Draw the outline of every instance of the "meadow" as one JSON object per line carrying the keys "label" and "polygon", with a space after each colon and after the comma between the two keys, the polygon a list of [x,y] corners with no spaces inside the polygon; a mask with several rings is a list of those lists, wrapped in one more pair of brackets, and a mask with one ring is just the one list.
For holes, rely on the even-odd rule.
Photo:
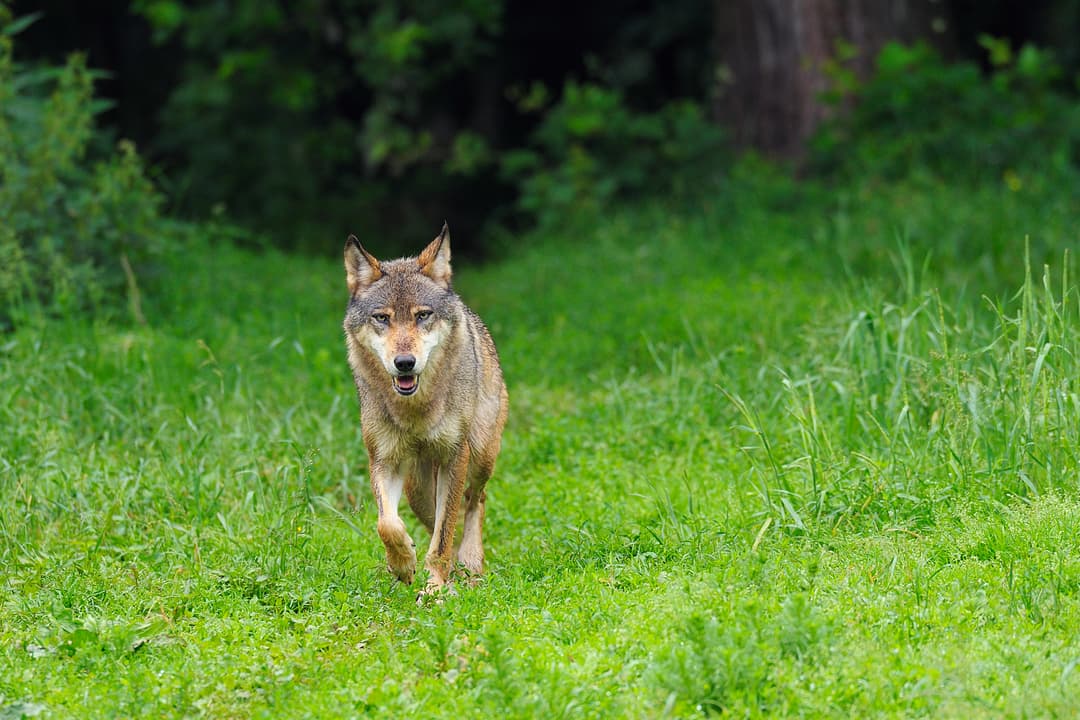
{"label": "meadow", "polygon": [[[385,572],[340,324],[346,299],[340,249],[349,230],[379,255],[380,240],[358,228],[327,229],[325,256],[313,257],[238,249],[208,230],[171,251],[141,309],[147,321],[51,317],[0,338],[0,717],[763,717],[1072,717],[1080,713],[1080,498],[1080,295],[1071,254],[1080,206],[1068,189],[1036,176],[957,187],[927,179],[832,188],[798,183],[749,162],[699,202],[648,202],[569,220],[559,229],[506,239],[497,257],[482,264],[456,258],[455,288],[487,322],[499,348],[511,398],[510,420],[488,497],[486,578],[477,586],[418,608],[415,593]],[[420,525],[406,512],[410,530],[424,547]]]}

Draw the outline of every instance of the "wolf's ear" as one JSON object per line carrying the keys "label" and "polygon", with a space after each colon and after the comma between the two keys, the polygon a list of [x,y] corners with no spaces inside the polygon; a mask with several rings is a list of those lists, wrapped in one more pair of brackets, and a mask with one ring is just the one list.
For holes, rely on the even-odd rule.
{"label": "wolf's ear", "polygon": [[350,294],[354,294],[358,291],[368,287],[382,276],[379,261],[362,247],[359,241],[354,235],[349,235],[344,250],[344,262],[347,278],[347,284]]}
{"label": "wolf's ear", "polygon": [[418,262],[421,272],[445,288],[449,288],[452,274],[449,229],[445,221],[440,233],[421,253],[418,258]]}

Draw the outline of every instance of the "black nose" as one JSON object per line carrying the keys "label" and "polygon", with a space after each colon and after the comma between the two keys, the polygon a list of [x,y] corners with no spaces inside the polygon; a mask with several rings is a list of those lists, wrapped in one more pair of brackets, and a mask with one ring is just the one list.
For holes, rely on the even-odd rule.
{"label": "black nose", "polygon": [[414,356],[410,354],[403,354],[401,355],[397,355],[394,359],[394,364],[398,371],[407,373],[413,370],[415,366],[416,360]]}

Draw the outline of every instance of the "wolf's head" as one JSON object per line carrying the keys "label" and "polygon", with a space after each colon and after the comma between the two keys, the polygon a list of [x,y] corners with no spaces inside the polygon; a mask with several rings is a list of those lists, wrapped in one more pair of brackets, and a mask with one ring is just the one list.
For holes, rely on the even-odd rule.
{"label": "wolf's head", "polygon": [[385,378],[400,396],[410,396],[417,392],[424,370],[438,353],[439,346],[451,333],[457,310],[451,289],[450,243],[448,226],[444,223],[441,233],[416,257],[381,262],[363,248],[355,236],[350,235],[344,249],[344,261],[350,298],[344,324],[351,361],[373,371],[380,367],[386,372]]}

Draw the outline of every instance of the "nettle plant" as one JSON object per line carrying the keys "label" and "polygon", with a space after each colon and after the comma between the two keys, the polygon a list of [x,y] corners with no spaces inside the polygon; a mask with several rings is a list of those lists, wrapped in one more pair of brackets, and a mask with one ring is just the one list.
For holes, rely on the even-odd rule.
{"label": "nettle plant", "polygon": [[94,127],[94,117],[108,107],[108,102],[94,98],[94,80],[102,74],[88,68],[84,55],[72,54],[63,66],[25,65],[14,61],[14,38],[37,17],[13,18],[8,7],[0,4],[0,219],[0,326],[8,329],[36,315],[99,311],[124,296],[124,289],[136,292],[135,270],[144,268],[176,229],[160,215],[162,199],[147,176],[132,143],[121,141],[114,151],[98,158],[91,148],[103,144]]}

